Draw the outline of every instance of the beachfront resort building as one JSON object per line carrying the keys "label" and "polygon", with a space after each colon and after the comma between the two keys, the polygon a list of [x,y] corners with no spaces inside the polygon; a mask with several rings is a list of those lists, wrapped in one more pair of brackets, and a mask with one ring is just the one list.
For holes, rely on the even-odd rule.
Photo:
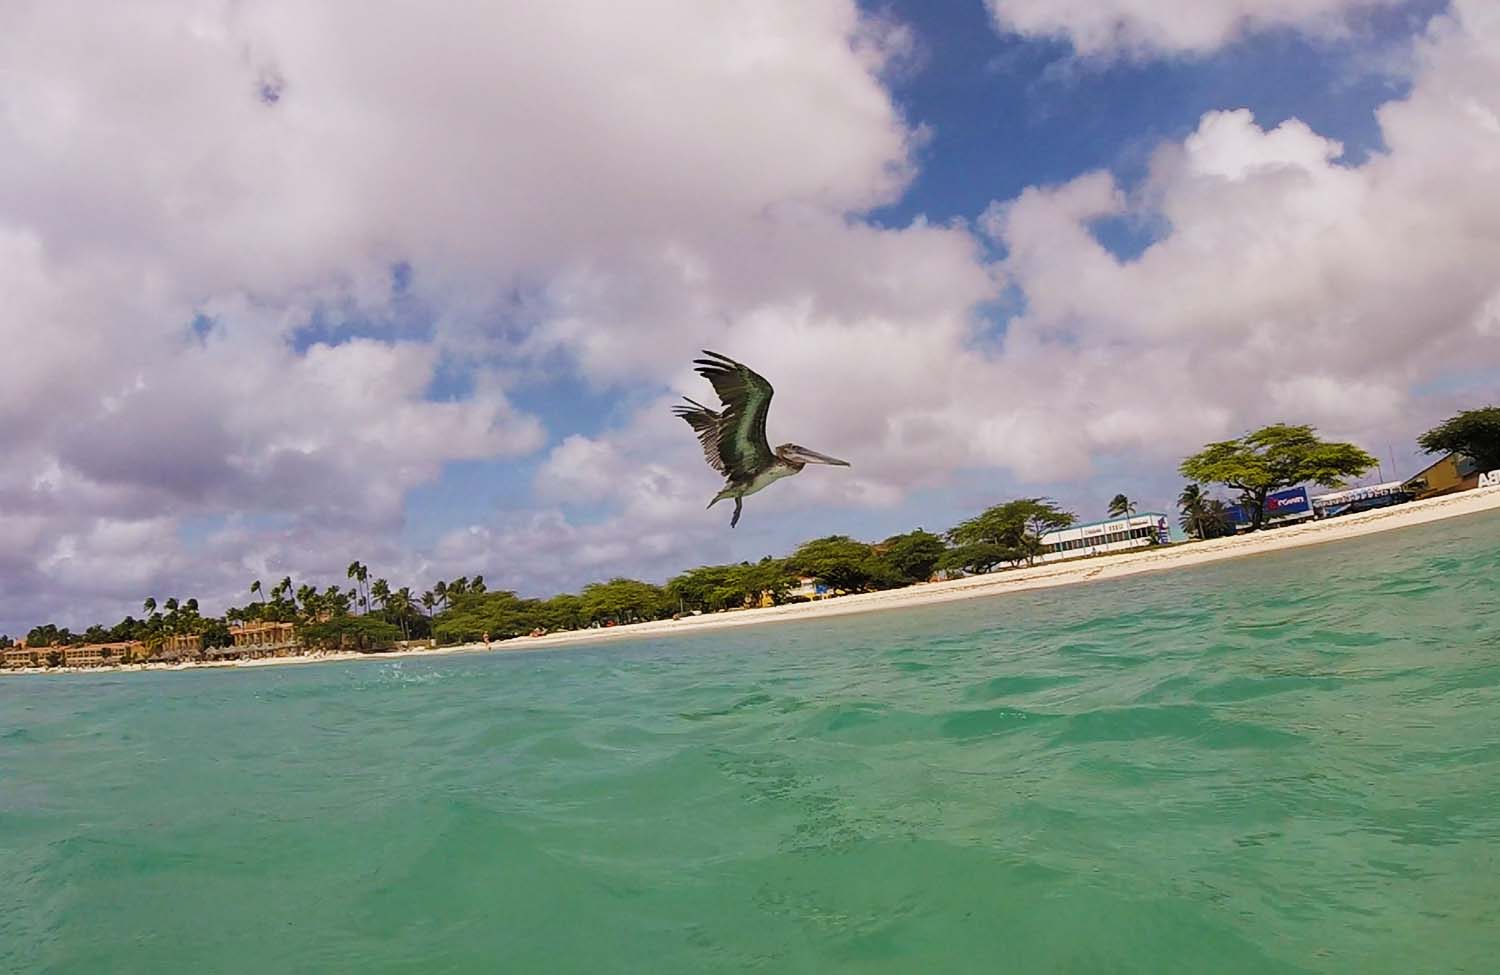
{"label": "beachfront resort building", "polygon": [[232,646],[228,647],[213,648],[207,651],[210,656],[222,659],[249,657],[287,656],[301,649],[297,639],[294,624],[281,622],[259,622],[230,627]]}
{"label": "beachfront resort building", "polygon": [[128,663],[144,658],[145,645],[138,641],[120,641],[107,643],[45,646],[32,647],[21,645],[5,649],[3,657],[4,666],[8,668],[43,667],[56,663],[66,667],[92,667]]}
{"label": "beachfront resort building", "polygon": [[1082,524],[1044,534],[1040,540],[1043,549],[1037,561],[1048,562],[1133,549],[1168,542],[1170,529],[1166,514],[1158,512],[1144,512],[1132,516]]}
{"label": "beachfront resort building", "polygon": [[798,581],[798,585],[788,590],[787,596],[791,600],[815,600],[827,598],[833,595],[832,588],[812,577],[801,577]]}
{"label": "beachfront resort building", "polygon": [[1477,463],[1468,457],[1457,454],[1449,454],[1407,480],[1402,487],[1418,499],[1433,497],[1474,489],[1480,486],[1481,472]]}
{"label": "beachfront resort building", "polygon": [[14,669],[45,666],[46,662],[46,648],[29,647],[23,642],[13,646],[5,648],[0,660],[6,668]]}
{"label": "beachfront resort building", "polygon": [[175,634],[164,637],[154,653],[149,658],[150,662],[165,663],[179,663],[197,658],[203,654],[203,636],[195,634]]}

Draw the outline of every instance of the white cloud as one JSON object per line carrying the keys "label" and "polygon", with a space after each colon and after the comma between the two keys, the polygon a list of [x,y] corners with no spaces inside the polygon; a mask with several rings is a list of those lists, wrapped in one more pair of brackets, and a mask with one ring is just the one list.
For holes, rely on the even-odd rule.
{"label": "white cloud", "polygon": [[1212,52],[1253,31],[1287,27],[1326,36],[1346,33],[1350,16],[1364,10],[1396,4],[1400,0],[987,0],[992,16],[1002,30],[1030,36],[1065,38],[1082,55],[1182,53],[1200,55]]}
{"label": "white cloud", "polygon": [[[427,5],[418,14],[398,4],[164,0],[132,6],[26,2],[8,7],[0,57],[0,343],[23,351],[0,385],[0,447],[5,447],[0,536],[24,544],[0,609],[0,623],[14,626],[48,585],[77,598],[115,588],[66,573],[121,530],[171,536],[184,518],[245,512],[298,525],[349,558],[379,547],[399,527],[405,495],[453,461],[533,451],[542,442],[538,421],[511,408],[504,377],[525,376],[529,356],[561,347],[600,376],[630,377],[654,342],[715,317],[719,296],[753,293],[756,277],[845,242],[844,215],[895,200],[912,173],[908,150],[922,135],[902,121],[880,79],[918,56],[910,31],[887,18],[862,18],[852,0],[555,5],[522,2]],[[196,586],[212,557],[162,539],[162,560],[122,575]],[[296,331],[316,314],[359,321],[366,338],[303,349]],[[475,371],[472,392],[447,403],[425,397],[445,359]],[[246,527],[237,545],[307,555],[291,539]],[[434,323],[432,331],[401,329],[401,301],[417,302]],[[393,296],[390,269],[399,260],[413,268],[408,296]],[[811,301],[825,282],[807,264],[796,269]],[[201,341],[188,327],[200,313],[214,323]],[[678,302],[679,281],[700,290]]]}

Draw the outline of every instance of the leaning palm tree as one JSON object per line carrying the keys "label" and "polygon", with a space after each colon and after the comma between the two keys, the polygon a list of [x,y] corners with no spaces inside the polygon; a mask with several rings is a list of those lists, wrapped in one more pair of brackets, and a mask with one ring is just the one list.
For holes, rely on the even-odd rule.
{"label": "leaning palm tree", "polygon": [[158,603],[154,597],[147,597],[143,603],[143,611],[148,617],[156,611]]}
{"label": "leaning palm tree", "polygon": [[265,596],[262,583],[259,579],[253,581],[250,587],[250,591],[252,595],[259,595],[263,605],[265,602]]}
{"label": "leaning palm tree", "polygon": [[1126,495],[1122,493],[1116,495],[1110,502],[1107,509],[1108,514],[1112,517],[1127,517],[1135,514],[1136,506]]}

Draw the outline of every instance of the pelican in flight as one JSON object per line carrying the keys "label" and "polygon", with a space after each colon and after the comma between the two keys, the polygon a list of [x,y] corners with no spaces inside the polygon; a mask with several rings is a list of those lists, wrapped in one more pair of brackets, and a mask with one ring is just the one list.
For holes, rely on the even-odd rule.
{"label": "pelican in flight", "polygon": [[800,472],[808,463],[849,466],[847,462],[789,442],[771,449],[766,436],[766,419],[773,392],[770,382],[746,366],[721,354],[704,350],[705,358],[694,360],[697,372],[711,383],[723,406],[718,412],[684,396],[687,406],[674,406],[673,413],[683,418],[695,430],[709,465],[727,478],[724,487],[710,502],[708,507],[732,497],[736,506],[729,526],[738,525],[744,497],[759,491],[775,481]]}

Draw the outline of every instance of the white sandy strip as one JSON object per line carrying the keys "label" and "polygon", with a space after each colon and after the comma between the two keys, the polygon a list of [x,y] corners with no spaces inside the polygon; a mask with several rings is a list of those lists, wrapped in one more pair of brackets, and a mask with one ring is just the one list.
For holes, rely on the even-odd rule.
{"label": "white sandy strip", "polygon": [[600,641],[695,633],[711,629],[813,619],[917,606],[1110,579],[1331,542],[1500,508],[1500,488],[1487,488],[1321,521],[1311,521],[1254,534],[1082,559],[905,588],[760,609],[749,609],[668,620],[497,641],[488,647],[481,643],[436,649],[408,650],[377,654],[341,653],[189,665],[133,665],[114,669],[195,669],[203,667],[248,667],[302,664],[342,660],[386,660],[467,652],[539,650]]}

